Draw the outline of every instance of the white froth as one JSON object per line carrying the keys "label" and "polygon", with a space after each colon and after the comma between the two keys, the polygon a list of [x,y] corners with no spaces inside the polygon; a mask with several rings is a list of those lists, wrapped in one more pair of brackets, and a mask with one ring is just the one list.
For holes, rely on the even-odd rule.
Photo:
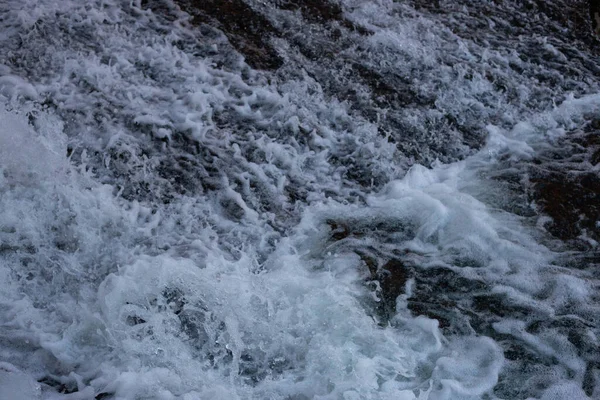
{"label": "white froth", "polygon": [[64,142],[61,137],[60,125],[53,127],[51,120],[41,121],[47,131],[36,135],[26,123],[24,117],[4,110],[4,104],[0,112],[0,123],[2,127],[0,134],[0,153],[2,178],[7,185],[35,185],[65,173],[67,163],[61,153],[67,151],[62,146]]}
{"label": "white froth", "polygon": [[41,387],[32,377],[20,371],[12,365],[4,362],[0,362],[0,398],[4,399],[19,400],[34,400],[41,399]]}

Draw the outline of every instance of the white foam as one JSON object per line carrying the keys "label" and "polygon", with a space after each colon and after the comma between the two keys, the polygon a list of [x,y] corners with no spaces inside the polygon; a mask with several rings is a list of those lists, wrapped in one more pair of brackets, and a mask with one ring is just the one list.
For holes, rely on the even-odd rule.
{"label": "white foam", "polygon": [[565,399],[582,400],[586,400],[591,399],[583,391],[579,386],[571,382],[566,381],[564,382],[560,382],[545,390],[540,400],[560,400]]}
{"label": "white foam", "polygon": [[47,121],[43,124],[46,131],[41,134],[34,134],[31,127],[27,125],[23,116],[8,112],[4,108],[4,104],[0,104],[0,123],[2,127],[0,134],[0,154],[2,177],[4,184],[13,185],[17,184],[24,185],[30,185],[42,182],[58,174],[64,173],[66,166],[66,161],[63,154],[67,150],[62,146],[65,141],[61,140],[60,124],[53,128],[52,124],[56,121]]}
{"label": "white foam", "polygon": [[28,83],[23,79],[17,76],[7,74],[0,77],[0,93],[6,97],[13,99],[15,99],[19,97],[23,97],[35,100],[38,98],[38,94],[35,88],[29,83]]}
{"label": "white foam", "polygon": [[0,362],[0,398],[14,400],[32,400],[41,399],[41,387],[32,377],[20,371],[14,366],[8,363]]}

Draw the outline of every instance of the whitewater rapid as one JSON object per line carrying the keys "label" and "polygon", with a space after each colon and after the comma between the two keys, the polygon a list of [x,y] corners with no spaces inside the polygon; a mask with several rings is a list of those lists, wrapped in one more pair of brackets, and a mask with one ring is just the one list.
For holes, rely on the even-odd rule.
{"label": "whitewater rapid", "polygon": [[414,2],[344,0],[339,4],[344,19],[318,22],[275,1],[245,2],[279,33],[265,40],[279,58],[263,69],[236,47],[247,33],[227,36],[228,24],[195,24],[183,2],[0,0],[0,399],[420,399],[592,399],[600,396],[600,311],[597,263],[575,268],[572,261],[583,254],[595,254],[597,241],[581,233],[582,250],[554,238],[546,228],[548,219],[528,193],[530,168],[543,153],[560,147],[559,141],[589,124],[600,112],[600,71],[593,52],[551,24],[515,34],[502,13],[525,19],[517,1],[495,6],[498,14],[477,14],[480,5],[467,1],[442,5],[437,12]]}

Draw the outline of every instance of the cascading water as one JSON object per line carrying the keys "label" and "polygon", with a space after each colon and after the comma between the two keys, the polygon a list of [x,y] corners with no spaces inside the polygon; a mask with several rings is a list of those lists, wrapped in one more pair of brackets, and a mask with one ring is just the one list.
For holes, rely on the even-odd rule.
{"label": "cascading water", "polygon": [[178,0],[0,1],[0,399],[297,399],[591,399],[600,397],[600,377],[599,170],[600,72],[598,42],[592,37],[584,3],[573,1],[450,1]]}

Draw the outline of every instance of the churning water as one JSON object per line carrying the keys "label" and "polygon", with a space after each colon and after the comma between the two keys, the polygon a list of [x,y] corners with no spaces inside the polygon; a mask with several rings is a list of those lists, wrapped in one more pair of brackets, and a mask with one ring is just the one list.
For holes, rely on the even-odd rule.
{"label": "churning water", "polygon": [[[580,2],[344,0],[340,3],[300,0],[154,0],[0,0],[0,399],[437,399],[600,399],[600,279],[597,244],[600,220],[592,188],[600,167],[593,150],[600,116],[600,69],[597,42],[590,38]],[[569,198],[581,205],[569,210]]]}

